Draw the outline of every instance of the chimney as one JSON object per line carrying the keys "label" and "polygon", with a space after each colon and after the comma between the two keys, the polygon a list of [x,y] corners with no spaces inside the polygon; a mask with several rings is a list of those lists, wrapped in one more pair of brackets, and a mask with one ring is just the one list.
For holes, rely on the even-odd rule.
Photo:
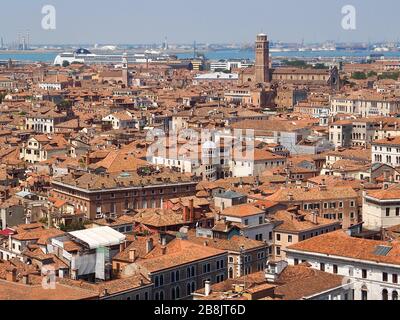
{"label": "chimney", "polygon": [[211,291],[211,283],[208,279],[205,283],[205,296],[208,297],[210,295]]}
{"label": "chimney", "polygon": [[153,247],[153,239],[151,238],[149,239],[147,239],[146,244],[146,253],[150,253],[152,251]]}
{"label": "chimney", "polygon": [[48,223],[48,229],[52,228],[52,217],[50,212],[48,212],[47,217],[48,222],[47,220]]}
{"label": "chimney", "polygon": [[290,193],[292,192],[288,193],[288,200],[290,201],[294,201],[294,198],[292,193]]}
{"label": "chimney", "polygon": [[104,288],[102,294],[104,296],[108,296],[108,289],[106,288]]}
{"label": "chimney", "polygon": [[6,276],[6,280],[10,282],[16,282],[17,278],[17,269],[14,267],[9,267],[8,269],[7,267]]}
{"label": "chimney", "polygon": [[136,249],[130,249],[129,252],[129,260],[130,262],[134,262],[136,259]]}
{"label": "chimney", "polygon": [[162,256],[163,255],[167,254],[166,253],[166,246],[162,246],[161,249]]}
{"label": "chimney", "polygon": [[167,241],[166,236],[165,234],[160,234],[161,245],[164,246],[166,246],[167,245]]}
{"label": "chimney", "polygon": [[384,180],[385,182],[389,181],[389,172],[390,174],[389,170],[384,170]]}
{"label": "chimney", "polygon": [[90,154],[91,153],[87,152],[86,157],[86,166],[88,167],[90,164]]}
{"label": "chimney", "polygon": [[194,199],[190,199],[189,201],[190,211],[190,222],[194,222],[195,218],[194,209]]}
{"label": "chimney", "polygon": [[183,210],[183,218],[184,222],[188,222],[190,221],[190,217],[189,208],[185,206]]}
{"label": "chimney", "polygon": [[28,273],[24,273],[23,276],[22,283],[25,285],[29,285],[29,277]]}
{"label": "chimney", "polygon": [[120,244],[120,252],[124,251],[126,248],[126,241],[125,241],[121,243]]}
{"label": "chimney", "polygon": [[318,224],[318,212],[314,211],[312,213],[312,223],[316,225]]}
{"label": "chimney", "polygon": [[327,189],[326,183],[324,178],[323,180],[322,178],[322,181],[319,188],[321,192],[322,191],[326,191]]}

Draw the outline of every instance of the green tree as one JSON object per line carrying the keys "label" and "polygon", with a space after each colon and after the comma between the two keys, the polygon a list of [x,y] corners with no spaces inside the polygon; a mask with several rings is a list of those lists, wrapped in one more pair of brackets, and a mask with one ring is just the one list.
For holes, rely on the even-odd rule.
{"label": "green tree", "polygon": [[357,80],[362,80],[367,79],[367,75],[363,72],[356,72],[352,73],[352,74],[351,78]]}
{"label": "green tree", "polygon": [[380,79],[378,80],[387,79],[398,80],[399,76],[400,76],[400,72],[388,72],[384,73],[378,77]]}
{"label": "green tree", "polygon": [[2,103],[6,95],[6,93],[0,93],[0,103]]}
{"label": "green tree", "polygon": [[367,73],[367,76],[368,78],[377,76],[377,73],[375,71],[371,71]]}
{"label": "green tree", "polygon": [[329,67],[322,63],[317,63],[314,67],[314,69],[328,69]]}
{"label": "green tree", "polygon": [[66,68],[67,67],[71,64],[67,61],[65,59],[62,64],[62,67]]}
{"label": "green tree", "polygon": [[301,68],[307,68],[310,66],[303,60],[284,60],[282,61],[283,65],[292,67]]}

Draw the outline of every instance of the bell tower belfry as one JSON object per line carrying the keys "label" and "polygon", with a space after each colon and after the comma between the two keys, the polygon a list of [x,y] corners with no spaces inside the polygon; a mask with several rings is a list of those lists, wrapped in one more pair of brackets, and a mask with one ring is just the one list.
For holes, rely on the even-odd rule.
{"label": "bell tower belfry", "polygon": [[269,42],[266,34],[258,34],[255,45],[255,73],[256,83],[265,83],[270,82],[269,56]]}
{"label": "bell tower belfry", "polygon": [[124,53],[122,59],[122,77],[124,85],[127,87],[129,86],[129,75],[128,60],[127,53]]}

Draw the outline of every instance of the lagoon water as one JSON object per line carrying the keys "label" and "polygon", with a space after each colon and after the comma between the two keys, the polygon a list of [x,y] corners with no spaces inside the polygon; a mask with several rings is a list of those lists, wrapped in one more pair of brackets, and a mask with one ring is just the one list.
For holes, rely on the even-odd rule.
{"label": "lagoon water", "polygon": [[[347,58],[351,57],[356,58],[365,58],[372,54],[376,54],[377,52],[363,50],[357,51],[343,51],[340,50],[336,51],[309,51],[273,52],[271,53],[273,57],[304,58]],[[31,62],[45,62],[49,63],[53,62],[58,53],[52,52],[42,52],[44,53],[32,52],[10,53],[2,52],[0,55],[0,60],[8,60],[8,59]],[[211,60],[230,59],[247,59],[254,60],[254,50],[220,50],[218,51],[209,51],[204,53],[205,57]],[[400,52],[383,52],[382,54],[387,58],[400,58]],[[181,54],[177,54],[178,58],[193,58],[193,53],[183,53]]]}

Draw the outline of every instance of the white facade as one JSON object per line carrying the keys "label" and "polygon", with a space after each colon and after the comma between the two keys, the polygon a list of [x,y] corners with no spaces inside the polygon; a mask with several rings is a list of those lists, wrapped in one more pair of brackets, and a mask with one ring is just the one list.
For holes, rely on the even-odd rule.
{"label": "white facade", "polygon": [[315,269],[322,269],[326,272],[333,273],[347,277],[344,283],[351,282],[354,290],[354,300],[382,300],[386,289],[389,300],[397,300],[400,293],[400,285],[397,278],[400,273],[400,265],[389,264],[383,263],[379,263],[372,261],[353,259],[331,255],[319,254],[319,253],[299,251],[291,249],[287,249],[287,260],[290,265],[294,265],[301,262],[306,261]]}
{"label": "white facade", "polygon": [[333,97],[331,100],[330,110],[332,115],[335,115],[339,113],[356,114],[363,116],[361,117],[376,116],[388,116],[393,113],[398,113],[400,110],[400,101],[393,100],[377,99],[369,99],[371,100],[360,98]]}
{"label": "white facade", "polygon": [[253,64],[249,62],[245,61],[224,60],[223,60],[219,60],[221,61],[217,61],[211,62],[210,67],[211,71],[220,70],[230,70],[235,69],[246,68],[252,66]]}
{"label": "white facade", "polygon": [[364,223],[363,227],[370,230],[379,230],[382,228],[386,228],[398,225],[400,225],[400,199],[388,200],[384,200],[376,199],[368,195],[364,195],[363,200],[363,217]]}
{"label": "white facade", "polygon": [[396,167],[400,166],[400,145],[398,144],[382,144],[372,143],[372,150],[371,148],[372,156],[372,162],[377,162],[386,164],[391,166]]}

